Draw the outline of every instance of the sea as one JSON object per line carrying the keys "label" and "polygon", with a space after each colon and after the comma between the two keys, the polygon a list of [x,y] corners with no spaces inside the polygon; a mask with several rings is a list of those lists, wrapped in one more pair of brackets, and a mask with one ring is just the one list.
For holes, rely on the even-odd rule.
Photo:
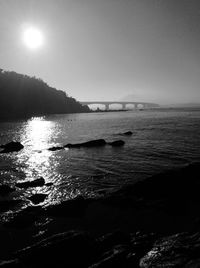
{"label": "sea", "polygon": [[[93,197],[97,197],[116,190],[125,185],[133,184],[140,180],[146,179],[152,175],[189,164],[200,160],[200,108],[177,108],[165,109],[158,108],[154,109],[127,111],[53,115],[35,117],[24,120],[0,122],[0,144],[4,144],[14,140],[22,143],[25,147],[21,151],[4,154],[0,154],[0,185],[5,184],[14,187],[17,182],[22,182],[43,177],[47,183],[52,183],[52,185],[18,190],[12,193],[12,198],[16,199],[20,197],[26,200],[26,206],[30,202],[26,198],[33,194],[44,193],[49,194],[42,205],[48,205],[74,198],[79,195]],[[119,140],[124,140],[126,144],[122,147],[113,147],[109,145],[97,148],[74,148],[52,151],[47,150],[53,146],[62,146],[68,143],[77,143],[89,141],[95,139],[104,139],[108,142]],[[127,131],[133,131],[131,136],[121,135]]]}

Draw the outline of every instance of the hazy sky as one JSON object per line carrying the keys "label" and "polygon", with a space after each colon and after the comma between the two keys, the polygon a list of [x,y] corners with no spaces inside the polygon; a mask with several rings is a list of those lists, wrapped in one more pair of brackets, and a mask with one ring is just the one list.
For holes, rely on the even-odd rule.
{"label": "hazy sky", "polygon": [[[151,101],[163,103],[192,102],[200,102],[200,0],[0,0],[0,68],[39,77],[52,86],[64,90],[70,95],[80,100],[118,100],[130,95],[130,99],[134,100]],[[32,51],[25,46],[22,40],[23,30],[30,25],[36,27],[44,33],[45,45],[38,50]]]}

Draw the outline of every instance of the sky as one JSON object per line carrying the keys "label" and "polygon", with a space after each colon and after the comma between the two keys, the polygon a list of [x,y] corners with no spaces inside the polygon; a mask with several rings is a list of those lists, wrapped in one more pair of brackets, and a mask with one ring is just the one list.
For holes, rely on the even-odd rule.
{"label": "sky", "polygon": [[[72,96],[81,101],[91,101],[98,100],[107,101],[123,100],[156,102],[162,104],[189,102],[200,102],[200,0],[39,0],[0,0],[0,68],[17,72],[41,78],[51,86],[66,91],[68,95]],[[25,29],[31,27],[35,27],[41,31],[44,38],[43,46],[34,51],[25,46],[22,36]]]}

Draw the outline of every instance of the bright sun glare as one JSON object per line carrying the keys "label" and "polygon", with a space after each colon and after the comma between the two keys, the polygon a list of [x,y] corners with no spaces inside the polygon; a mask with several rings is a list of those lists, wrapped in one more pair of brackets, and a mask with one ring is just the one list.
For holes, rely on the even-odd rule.
{"label": "bright sun glare", "polygon": [[25,30],[23,34],[23,39],[24,43],[29,49],[34,50],[38,49],[43,46],[44,42],[44,38],[42,33],[39,29],[31,27]]}

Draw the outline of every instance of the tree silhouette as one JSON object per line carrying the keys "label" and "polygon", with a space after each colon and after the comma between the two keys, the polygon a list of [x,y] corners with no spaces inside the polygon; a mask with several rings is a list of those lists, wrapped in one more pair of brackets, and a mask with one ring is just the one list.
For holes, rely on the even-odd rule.
{"label": "tree silhouette", "polygon": [[0,69],[0,118],[23,117],[27,117],[37,115],[52,114],[89,112],[90,111],[87,106],[83,106],[72,97],[68,97],[66,93],[60,90],[51,87],[46,83],[42,80],[34,77],[30,77],[26,75],[19,74],[15,72],[7,71]]}

